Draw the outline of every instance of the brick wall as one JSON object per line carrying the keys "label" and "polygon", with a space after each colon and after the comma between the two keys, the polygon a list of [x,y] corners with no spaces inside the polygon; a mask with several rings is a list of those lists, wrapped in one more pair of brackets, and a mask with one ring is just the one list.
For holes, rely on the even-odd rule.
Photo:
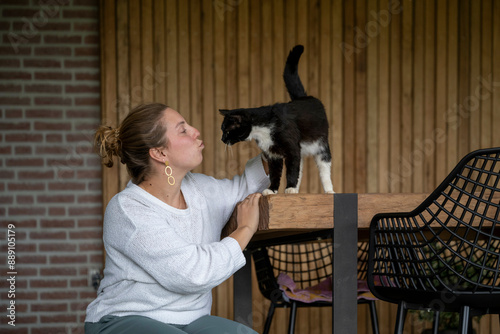
{"label": "brick wall", "polygon": [[[86,306],[95,296],[95,291],[89,283],[89,270],[102,268],[101,216],[101,171],[100,162],[92,151],[90,142],[92,134],[100,119],[99,20],[98,0],[0,0],[0,30],[2,38],[0,44],[0,230],[0,333],[82,333]],[[9,325],[9,315],[14,313],[6,308],[15,300],[15,328]],[[15,253],[14,268],[8,268],[9,246]],[[15,244],[6,242],[10,231],[15,231]]]}

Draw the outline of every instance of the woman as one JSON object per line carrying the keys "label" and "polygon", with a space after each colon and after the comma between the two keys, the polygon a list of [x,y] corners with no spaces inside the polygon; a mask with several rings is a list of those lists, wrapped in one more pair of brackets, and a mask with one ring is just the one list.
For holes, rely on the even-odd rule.
{"label": "woman", "polygon": [[[97,298],[87,307],[85,333],[205,333],[256,333],[249,328],[235,322],[210,315],[212,289],[227,279],[246,263],[242,252],[257,229],[259,216],[258,203],[261,191],[268,186],[267,167],[259,156],[247,162],[245,173],[230,180],[217,180],[211,177],[189,172],[202,162],[203,143],[198,130],[188,124],[180,114],[162,104],[149,104],[134,108],[117,129],[101,126],[96,133],[94,143],[107,167],[113,167],[113,156],[117,156],[126,166],[131,178],[125,190],[113,197],[107,206],[104,218],[103,237],[106,253],[106,263]],[[220,241],[220,233],[237,203],[243,200],[238,209],[238,228],[229,236]]]}

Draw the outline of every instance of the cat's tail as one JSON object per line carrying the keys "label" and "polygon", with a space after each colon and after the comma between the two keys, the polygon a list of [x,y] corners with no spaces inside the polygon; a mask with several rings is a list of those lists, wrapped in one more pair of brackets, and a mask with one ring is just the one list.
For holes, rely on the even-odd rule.
{"label": "cat's tail", "polygon": [[304,49],[303,45],[296,45],[290,52],[287,59],[283,75],[286,87],[292,100],[294,100],[298,98],[307,96],[307,95],[298,74],[298,63],[302,53],[303,53]]}

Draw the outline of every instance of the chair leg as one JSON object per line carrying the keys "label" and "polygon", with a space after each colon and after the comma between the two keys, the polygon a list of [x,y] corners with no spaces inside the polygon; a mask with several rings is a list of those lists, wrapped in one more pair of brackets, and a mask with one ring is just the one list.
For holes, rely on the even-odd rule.
{"label": "chair leg", "polygon": [[263,334],[267,334],[269,333],[273,317],[275,310],[275,305],[272,303],[271,302],[266,320],[264,328]]}
{"label": "chair leg", "polygon": [[290,314],[289,325],[288,334],[294,334],[295,324],[297,308],[297,306],[296,302],[292,302],[291,307]]}
{"label": "chair leg", "polygon": [[469,306],[462,306],[460,312],[460,316],[459,333],[463,334],[467,334],[470,326],[469,327],[470,315],[470,310]]}
{"label": "chair leg", "polygon": [[438,334],[439,325],[440,311],[434,311],[433,327],[432,332],[434,334]]}
{"label": "chair leg", "polygon": [[372,329],[373,334],[379,334],[378,317],[375,302],[373,300],[369,302],[370,313],[371,317]]}
{"label": "chair leg", "polygon": [[395,334],[402,334],[403,332],[405,319],[407,314],[407,310],[406,303],[403,301],[398,304],[397,316],[395,330]]}

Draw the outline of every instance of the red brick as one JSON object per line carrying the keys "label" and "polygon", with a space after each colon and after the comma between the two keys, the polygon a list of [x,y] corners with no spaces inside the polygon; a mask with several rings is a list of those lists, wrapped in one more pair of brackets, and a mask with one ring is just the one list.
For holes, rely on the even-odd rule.
{"label": "red brick", "polygon": [[[25,130],[30,130],[30,123],[28,122],[14,122],[16,123],[10,122],[0,122],[0,130]],[[0,99],[0,104],[1,102],[1,97]]]}
{"label": "red brick", "polygon": [[68,93],[100,93],[100,86],[96,85],[65,85],[65,92]]}
{"label": "red brick", "polygon": [[87,263],[87,256],[85,255],[72,255],[74,256],[68,255],[64,255],[66,256],[51,256],[50,259],[50,263],[53,264],[76,264]]}
{"label": "red brick", "polygon": [[76,280],[70,280],[70,287],[87,287],[89,284],[87,279],[80,279]]}
{"label": "red brick", "polygon": [[33,228],[37,227],[37,223],[36,220],[30,219],[28,220],[22,220],[8,221],[10,220],[5,221],[5,228],[8,224],[12,224],[16,226],[16,228]]}
{"label": "red brick", "polygon": [[43,276],[76,276],[77,272],[75,268],[69,268],[65,267],[63,268],[41,268],[40,271],[40,275]]}
{"label": "red brick", "polygon": [[24,67],[47,68],[61,68],[61,61],[52,59],[24,59]]}
{"label": "red brick", "polygon": [[[83,252],[94,251],[102,251],[103,247],[103,244],[101,243],[97,244],[80,244],[79,247],[79,251]],[[99,255],[102,256],[102,254]]]}
{"label": "red brick", "polygon": [[40,80],[71,80],[72,76],[70,73],[50,72],[36,72],[35,75],[35,79]]}
{"label": "red brick", "polygon": [[8,209],[8,214],[11,216],[26,216],[28,215],[33,216],[37,216],[46,214],[46,208],[40,207],[11,207],[9,208]]}
{"label": "red brick", "polygon": [[11,179],[15,177],[15,175],[13,171],[1,170],[0,171],[0,179]]}
{"label": "red brick", "polygon": [[77,60],[67,59],[69,60],[65,60],[64,64],[65,68],[98,68],[99,64],[99,60],[85,60],[83,59]]}
{"label": "red brick", "polygon": [[20,134],[7,134],[5,137],[5,141],[8,142],[41,142],[43,139],[43,135],[39,134],[38,134],[18,133]]}
{"label": "red brick", "polygon": [[59,119],[63,117],[63,111],[59,110],[49,109],[29,109],[31,110],[26,110],[26,118],[46,118]]}
{"label": "red brick", "polygon": [[70,323],[78,321],[76,315],[66,314],[57,314],[59,315],[47,316],[41,315],[40,317],[41,323]]}
{"label": "red brick", "polygon": [[32,264],[46,264],[47,262],[47,256],[43,255],[30,255],[18,254],[16,259],[16,263],[19,265]]}
{"label": "red brick", "polygon": [[73,30],[76,31],[90,31],[94,32],[99,31],[99,27],[98,23],[90,22],[74,22],[73,27],[74,27]]}
{"label": "red brick", "polygon": [[21,8],[7,8],[3,9],[2,14],[3,17],[26,18],[26,17],[33,18],[34,15],[39,13],[41,11],[38,9],[30,9],[19,7]]}
{"label": "red brick", "polygon": [[36,105],[70,105],[72,104],[72,100],[71,98],[67,98],[55,96],[52,96],[48,97],[35,97],[34,101]]}
{"label": "red brick", "polygon": [[67,195],[38,195],[37,198],[38,203],[43,203],[41,204],[50,203],[74,203],[75,201],[75,196],[73,195],[69,195],[65,194]]}
{"label": "red brick", "polygon": [[75,232],[69,232],[70,236],[70,239],[98,239],[102,238],[102,231],[77,231]]}
{"label": "red brick", "polygon": [[85,105],[100,106],[101,102],[101,98],[99,97],[94,97],[96,98],[90,97],[86,97],[84,98],[75,98],[75,105]]}
{"label": "red brick", "polygon": [[22,86],[20,85],[9,83],[11,84],[0,84],[0,92],[3,93],[20,93],[22,90]]}
{"label": "red brick", "polygon": [[54,173],[51,169],[46,171],[19,171],[18,174],[19,179],[53,179],[54,177]]}
{"label": "red brick", "polygon": [[39,297],[43,300],[47,299],[48,300],[73,300],[77,298],[78,294],[76,291],[53,291],[49,292],[42,292]]}
{"label": "red brick", "polygon": [[75,56],[98,56],[100,55],[100,51],[99,47],[76,47],[75,50]]}
{"label": "red brick", "polygon": [[65,216],[66,214],[66,209],[64,208],[56,208],[52,207],[50,208],[49,209],[49,215],[52,216]]}
{"label": "red brick", "polygon": [[69,214],[73,216],[77,216],[98,215],[102,213],[102,210],[100,206],[92,207],[86,207],[81,206],[77,207],[70,207],[69,210]]}
{"label": "red brick", "polygon": [[15,153],[18,154],[32,154],[32,147],[26,146],[16,146],[15,149]]}
{"label": "red brick", "polygon": [[82,42],[82,36],[78,35],[67,36],[57,35],[45,35],[44,38],[44,43],[59,44],[81,44]]}
{"label": "red brick", "polygon": [[65,303],[55,303],[57,304],[46,303],[40,304],[36,303],[32,303],[31,306],[31,312],[67,312],[69,306]]}
{"label": "red brick", "polygon": [[20,67],[21,62],[20,61],[19,59],[3,59],[0,64],[1,67],[12,68],[16,67]]}
{"label": "red brick", "polygon": [[76,73],[75,75],[75,79],[79,81],[82,80],[89,80],[96,81],[100,80],[100,73],[98,72],[94,73]]}
{"label": "red brick", "polygon": [[90,18],[94,19],[94,18],[98,17],[98,12],[95,10],[88,9],[84,10],[80,10],[66,9],[68,10],[64,10],[63,15],[64,18]]}
{"label": "red brick", "polygon": [[69,149],[68,147],[52,146],[42,146],[36,148],[36,153],[37,155],[52,154],[65,154],[65,155],[69,153],[68,151]]}
{"label": "red brick", "polygon": [[13,158],[11,159],[7,159],[6,162],[6,166],[11,167],[40,167],[44,166],[44,159],[40,158]]}
{"label": "red brick", "polygon": [[37,300],[38,298],[38,293],[36,292],[32,292],[22,291],[20,292],[16,291],[16,299],[23,300]]}
{"label": "red brick", "polygon": [[102,175],[102,172],[99,168],[99,170],[93,170],[77,171],[77,178],[79,179],[83,178],[88,179],[100,179]]}
{"label": "red brick", "polygon": [[16,202],[19,204],[33,204],[34,202],[34,196],[30,195],[17,195],[16,198]]}
{"label": "red brick", "polygon": [[63,136],[60,134],[47,134],[46,137],[46,141],[49,142],[56,142],[58,143],[62,141],[63,140]]}
{"label": "red brick", "polygon": [[[66,219],[60,220],[53,219],[49,220],[45,219],[41,221],[41,224],[42,228],[53,228],[57,227],[61,228],[62,227],[67,228],[71,228],[75,227],[75,221]],[[74,245],[69,245],[67,246],[72,246],[64,250],[73,250],[75,249]]]}
{"label": "red brick", "polygon": [[84,38],[84,43],[89,44],[93,44],[98,45],[100,43],[100,39],[99,35],[89,35]]}
{"label": "red brick", "polygon": [[31,334],[44,334],[48,333],[53,334],[67,334],[68,332],[68,328],[66,327],[57,327],[49,326],[51,327],[41,326],[37,326],[40,328],[32,328],[31,330]]}
{"label": "red brick", "polygon": [[98,109],[94,109],[88,110],[83,109],[79,110],[66,110],[66,116],[69,118],[88,118],[96,120],[100,119],[99,118],[100,112]]}
{"label": "red brick", "polygon": [[30,288],[66,288],[68,287],[68,283],[66,279],[62,280],[50,280],[44,279],[46,280],[40,279],[34,279],[30,280]]}
{"label": "red brick", "polygon": [[0,105],[20,105],[29,106],[31,103],[31,98],[27,97],[6,96],[5,96],[4,97],[0,97]]}
{"label": "red brick", "polygon": [[35,84],[31,85],[25,85],[25,92],[30,93],[62,93],[62,86],[60,85],[40,84]]}
{"label": "red brick", "polygon": [[36,35],[28,36],[26,34],[12,31],[9,31],[7,34],[3,35],[3,42],[5,45],[10,44],[15,49],[19,47],[21,45],[27,44],[31,45],[35,43],[40,43],[41,41],[41,37],[40,35]]}
{"label": "red brick", "polygon": [[23,110],[21,109],[7,109],[5,110],[6,116],[6,118],[22,118],[23,116]]}
{"label": "red brick", "polygon": [[65,231],[51,232],[47,231],[37,232],[33,231],[31,232],[30,233],[30,239],[33,240],[41,240],[58,239],[56,240],[66,239],[66,233]]}
{"label": "red brick", "polygon": [[4,155],[8,155],[12,154],[12,147],[10,146],[6,146],[4,147],[0,147],[0,154]]}
{"label": "red brick", "polygon": [[[63,252],[61,251],[75,252],[77,249],[76,245],[70,244],[59,244],[51,243],[49,244],[42,244],[39,246],[39,250],[42,251],[46,251]],[[60,226],[53,226],[56,227],[62,227]],[[44,227],[43,225],[42,223],[42,227]],[[73,227],[75,226],[70,226]]]}
{"label": "red brick", "polygon": [[6,195],[8,196],[0,196],[0,204],[12,204],[14,202],[14,198],[10,195]]}
{"label": "red brick", "polygon": [[4,47],[0,46],[0,55],[19,56],[27,55],[31,55],[31,47],[19,47],[16,49],[11,46],[7,47]]}
{"label": "red brick", "polygon": [[102,220],[100,219],[79,219],[77,225],[79,228],[92,227],[102,227]]}
{"label": "red brick", "polygon": [[34,50],[35,56],[71,56],[72,54],[72,49],[69,47],[36,47]]}
{"label": "red brick", "polygon": [[31,80],[32,76],[33,75],[29,72],[17,71],[0,71],[0,79],[5,80],[12,80],[16,79],[27,80]]}
{"label": "red brick", "polygon": [[[43,31],[66,31],[64,32],[71,30],[71,24],[68,22],[54,22],[53,20],[49,20],[43,27]],[[20,32],[25,24],[25,23],[21,21],[22,22],[14,22],[13,25],[14,30],[19,30]],[[56,0],[60,3],[62,1],[58,0]]]}
{"label": "red brick", "polygon": [[61,131],[66,131],[71,130],[71,124],[67,122],[35,122],[34,127],[35,130],[44,131],[44,130]]}

